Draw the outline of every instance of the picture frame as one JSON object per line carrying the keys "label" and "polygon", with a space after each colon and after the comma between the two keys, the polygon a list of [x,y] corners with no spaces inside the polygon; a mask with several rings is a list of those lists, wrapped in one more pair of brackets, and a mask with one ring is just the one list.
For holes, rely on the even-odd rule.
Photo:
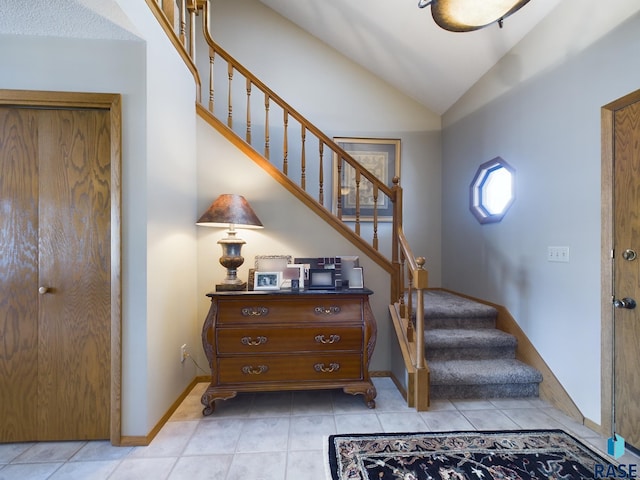
{"label": "picture frame", "polygon": [[297,280],[298,289],[302,287],[304,289],[305,279],[305,269],[306,265],[302,264],[297,264],[289,264],[286,269],[283,273],[284,282],[283,283],[283,287],[293,289],[294,285],[293,281]]}
{"label": "picture frame", "polygon": [[254,281],[254,290],[280,290],[281,279],[282,277],[282,272],[278,271],[266,272],[256,271]]}
{"label": "picture frame", "polygon": [[[364,167],[374,174],[377,178],[391,188],[393,184],[393,177],[400,177],[401,165],[401,157],[400,152],[401,144],[400,139],[384,139],[366,138],[334,137],[335,142]],[[337,215],[338,196],[342,196],[342,219],[348,221],[354,221],[356,217],[356,187],[355,170],[349,165],[344,163],[340,169],[340,179],[338,173],[338,155],[333,153],[333,213]],[[360,210],[359,220],[364,221],[373,221],[374,208],[373,185],[367,179],[361,179],[359,189],[360,195],[359,204]],[[386,195],[379,194],[377,202],[377,221],[392,221],[393,215],[393,204]]]}
{"label": "picture frame", "polygon": [[363,289],[364,285],[363,268],[361,267],[354,267],[350,273],[349,284],[349,289]]}
{"label": "picture frame", "polygon": [[308,289],[313,290],[335,290],[335,269],[331,269],[321,268],[317,269],[313,268],[309,270]]}
{"label": "picture frame", "polygon": [[287,268],[288,264],[292,264],[293,257],[290,255],[256,255],[254,267],[257,272],[270,272],[279,271],[283,272]]}
{"label": "picture frame", "polygon": [[254,289],[255,279],[255,268],[250,268],[248,272],[248,276],[247,287],[248,291],[252,291]]}
{"label": "picture frame", "polygon": [[[350,256],[340,256],[341,262],[341,278],[343,287],[349,288],[351,284],[354,280],[352,277],[354,275],[353,270],[355,267],[359,267],[359,257],[354,255]],[[356,274],[355,279],[357,281],[359,277]]]}

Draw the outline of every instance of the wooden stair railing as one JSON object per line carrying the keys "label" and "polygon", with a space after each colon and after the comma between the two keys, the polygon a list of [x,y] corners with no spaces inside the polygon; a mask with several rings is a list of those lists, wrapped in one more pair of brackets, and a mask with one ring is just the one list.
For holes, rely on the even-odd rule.
{"label": "wooden stair railing", "polygon": [[[194,75],[197,85],[197,102],[217,118],[255,150],[277,167],[279,171],[299,188],[291,190],[299,197],[307,197],[304,202],[314,201],[322,207],[317,213],[326,218],[337,218],[347,229],[338,229],[346,237],[365,252],[391,275],[391,302],[399,299],[399,254],[396,233],[401,225],[401,188],[397,177],[393,179],[393,187],[385,184],[242,65],[216,43],[210,35],[211,6],[208,0],[145,0]],[[202,98],[200,72],[196,66],[197,26],[196,17],[201,15],[203,40],[209,49],[208,86],[206,98]],[[347,169],[353,169],[356,203],[355,220],[346,223],[343,218],[343,201],[340,186]],[[380,204],[392,205],[393,223],[390,232],[390,252],[384,254],[380,252],[379,230],[380,216],[378,209]],[[330,157],[335,165],[333,183],[334,195],[326,195],[325,170],[329,170],[326,161]],[[371,201],[373,211],[371,222],[362,227],[361,208],[366,198]],[[317,180],[317,193],[311,194],[307,186],[310,179]],[[276,112],[281,114],[282,122],[274,126],[273,117]],[[240,107],[244,110],[240,118],[233,112]],[[292,131],[299,131],[298,140],[292,140]],[[263,111],[257,117],[253,112],[257,107]],[[364,240],[364,232],[371,235],[371,240]],[[293,173],[299,175],[297,181],[290,178]],[[261,95],[261,99],[252,96],[256,91]],[[218,88],[223,91],[223,95],[216,94]],[[310,153],[311,144],[316,153]]]}
{"label": "wooden stair railing", "polygon": [[[278,181],[388,272],[391,277],[391,315],[404,358],[409,380],[407,396],[408,404],[422,411],[429,407],[429,370],[425,362],[424,339],[424,291],[428,283],[428,274],[424,267],[424,257],[414,257],[402,229],[402,191],[397,176],[390,187],[357,162],[354,158],[269,88],[216,43],[210,35],[210,0],[145,0],[188,67],[192,71],[197,87],[196,99],[200,115],[272,175]],[[373,197],[372,239],[370,243],[361,236],[360,209],[358,205],[352,230],[342,219],[342,196],[335,193],[335,206],[330,197],[325,195],[324,162],[325,155],[330,155],[335,163],[337,174],[333,180],[334,186],[339,183],[346,168],[354,169],[356,198],[360,199],[366,189]],[[209,50],[208,81],[208,96],[202,100],[200,73],[196,65],[196,17],[202,13],[202,33]],[[379,216],[378,203],[381,199],[392,203],[390,259],[379,251],[378,228]],[[215,82],[220,60],[226,84],[226,103],[216,111]],[[251,107],[257,105],[251,96],[255,88],[264,96],[259,105],[264,115],[256,122]],[[311,169],[315,169],[318,181],[317,198],[307,192],[307,180]],[[270,114],[278,108],[283,116],[280,130],[270,127]],[[297,144],[290,142],[290,133],[293,129],[292,121],[299,128],[300,136]],[[317,144],[317,155],[308,156],[306,148],[313,138]],[[245,103],[241,121],[234,117],[234,105]],[[273,160],[273,152],[278,150],[282,157],[280,166]],[[289,176],[291,170],[298,171],[300,181],[293,181]],[[237,87],[239,83],[245,92],[238,103]],[[300,160],[292,169],[291,159],[295,153]],[[255,135],[255,128],[261,121],[263,130],[259,135]],[[276,134],[281,147],[273,148]],[[255,136],[260,137],[263,143],[256,147]],[[414,311],[413,301],[414,291],[417,304]]]}
{"label": "wooden stair railing", "polygon": [[429,406],[429,370],[425,360],[424,331],[424,291],[428,286],[428,272],[424,269],[425,257],[414,257],[401,226],[397,232],[397,236],[400,253],[400,288],[401,294],[397,301],[389,307],[392,319],[408,375],[407,394],[407,399],[409,407],[415,407],[417,411],[426,411]]}

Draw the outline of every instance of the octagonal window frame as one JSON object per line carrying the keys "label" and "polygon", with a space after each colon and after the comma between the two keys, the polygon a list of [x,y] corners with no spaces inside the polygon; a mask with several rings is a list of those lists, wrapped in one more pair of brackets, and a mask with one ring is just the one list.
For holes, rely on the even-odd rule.
{"label": "octagonal window frame", "polygon": [[[510,164],[500,157],[496,157],[479,166],[473,179],[470,185],[470,210],[480,224],[500,222],[504,217],[514,202],[515,198],[515,170]],[[493,214],[486,205],[486,189],[489,185],[490,176],[501,169],[504,169],[511,174],[511,187],[510,198],[506,201],[502,211]]]}

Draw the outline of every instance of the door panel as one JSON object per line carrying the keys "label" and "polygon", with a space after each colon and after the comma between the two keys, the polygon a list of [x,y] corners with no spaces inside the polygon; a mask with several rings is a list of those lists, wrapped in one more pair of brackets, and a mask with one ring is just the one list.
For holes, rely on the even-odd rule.
{"label": "door panel", "polygon": [[[625,259],[624,251],[630,249],[636,251],[640,256],[640,102],[636,102],[615,112],[614,121],[614,292],[616,299],[631,298],[640,303],[640,258],[632,259]],[[616,430],[629,444],[640,448],[640,410],[637,403],[640,396],[640,305],[634,309],[614,308],[615,336],[615,386],[614,393]]]}
{"label": "door panel", "polygon": [[0,440],[11,442],[34,437],[37,431],[36,412],[37,384],[31,380],[37,376],[38,297],[36,288],[38,277],[38,212],[37,111],[9,108],[0,108]]}
{"label": "door panel", "polygon": [[[0,328],[4,328],[0,343],[0,413],[0,441],[106,439],[110,437],[111,328],[110,161],[110,118],[107,110],[75,109],[6,109],[19,118],[26,115],[35,126],[19,136],[18,144],[33,144],[33,148],[22,148],[34,152],[31,169],[26,168],[27,163],[7,151],[6,142],[0,143],[2,178],[2,208],[11,212],[12,226],[2,231],[3,259],[5,250],[20,253],[7,271],[7,286],[0,293]],[[13,360],[16,341],[25,354],[18,360]],[[20,340],[14,332],[16,324],[20,326]]]}
{"label": "door panel", "polygon": [[39,391],[40,439],[109,438],[110,333],[110,198],[109,189],[110,167],[109,113],[96,110],[50,110],[41,112],[39,136],[40,164],[40,246],[39,250],[40,286],[51,288],[50,292],[40,296],[39,357],[40,386]]}

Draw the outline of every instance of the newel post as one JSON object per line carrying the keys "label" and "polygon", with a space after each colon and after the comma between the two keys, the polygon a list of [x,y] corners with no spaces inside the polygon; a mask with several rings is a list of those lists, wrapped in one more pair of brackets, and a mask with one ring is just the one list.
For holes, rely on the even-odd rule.
{"label": "newel post", "polygon": [[424,411],[428,409],[429,405],[429,370],[426,364],[425,357],[424,332],[425,328],[424,323],[424,291],[428,286],[428,273],[424,266],[426,261],[424,257],[418,257],[414,260],[418,267],[413,273],[413,282],[416,293],[416,330],[415,334],[416,338],[416,366],[414,392],[415,394],[415,404],[417,411]]}
{"label": "newel post", "polygon": [[401,277],[400,248],[400,242],[398,233],[402,227],[403,197],[402,188],[399,183],[400,179],[397,175],[392,180],[393,184],[392,188],[393,214],[392,237],[392,263],[394,267],[394,273],[392,278],[391,293],[391,302],[396,303],[403,293],[401,291]]}

